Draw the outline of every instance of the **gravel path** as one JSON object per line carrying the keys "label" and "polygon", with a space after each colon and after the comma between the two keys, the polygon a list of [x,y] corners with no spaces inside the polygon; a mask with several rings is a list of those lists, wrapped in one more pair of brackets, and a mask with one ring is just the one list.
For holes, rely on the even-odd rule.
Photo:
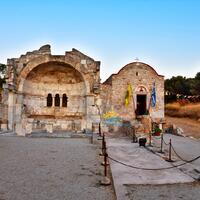
{"label": "gravel path", "polygon": [[131,200],[143,200],[141,199],[148,200],[199,200],[200,198],[200,185],[197,183],[188,183],[186,184],[176,184],[156,185],[127,185],[126,188],[127,191],[126,196]]}
{"label": "gravel path", "polygon": [[95,145],[89,144],[88,139],[60,139],[34,138],[12,137],[8,137],[0,136],[0,143],[0,200],[80,200],[114,200],[115,198],[112,186],[103,187],[98,184],[102,177],[101,174],[102,168],[100,165],[97,155],[97,149]]}

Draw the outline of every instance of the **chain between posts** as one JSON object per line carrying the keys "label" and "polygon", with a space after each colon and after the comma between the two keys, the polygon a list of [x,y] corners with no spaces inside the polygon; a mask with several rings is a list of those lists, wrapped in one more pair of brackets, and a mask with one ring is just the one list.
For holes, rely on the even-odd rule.
{"label": "chain between posts", "polygon": [[179,159],[185,162],[187,162],[187,160],[183,159],[176,151],[173,146],[172,144],[171,147],[174,152]]}
{"label": "chain between posts", "polygon": [[[187,161],[181,158],[174,149],[174,147],[172,145],[171,138],[170,140],[168,146],[169,144],[169,152],[170,150],[169,156],[169,160],[171,160],[171,154],[172,150],[177,154],[182,161],[184,161],[185,162],[177,165],[174,165],[169,167],[157,168],[147,168],[135,166],[124,163],[116,159],[115,159],[108,155],[107,150],[105,138],[105,136],[103,132],[102,143],[102,153],[104,157],[104,177],[108,178],[107,177],[107,166],[108,158],[113,161],[125,166],[128,167],[135,169],[144,170],[149,171],[166,170],[179,167],[189,163],[194,162],[194,161],[199,159],[200,157],[200,155],[190,160],[187,160]],[[164,139],[162,135],[161,140],[162,138],[162,142],[164,142]]]}
{"label": "chain between posts", "polygon": [[184,164],[190,163],[200,158],[200,156],[198,156],[190,160],[185,160],[187,159],[181,158],[183,157],[179,155],[175,149],[172,143],[172,140],[170,139],[169,143],[166,143],[163,137],[163,133],[161,136],[161,144],[160,148],[161,148],[159,153],[164,153],[163,150],[163,143],[168,146],[169,144],[169,153],[167,161],[173,162],[171,155],[172,155],[172,150],[178,158],[185,163],[180,164],[182,165],[186,165]]}
{"label": "chain between posts", "polygon": [[[183,161],[185,162],[177,165],[174,165],[169,167],[157,168],[147,168],[135,166],[127,164],[118,160],[113,158],[107,154],[106,157],[113,161],[122,165],[128,167],[135,169],[142,170],[150,171],[165,170],[176,168],[187,164],[195,161],[199,159],[200,159],[200,155],[190,160],[185,161],[187,160],[182,159],[182,161]],[[173,148],[171,140],[170,138],[169,144],[165,143],[166,144],[169,145],[169,161],[173,162],[172,161],[171,156],[172,148],[176,154],[178,155],[177,152],[175,152],[174,147]],[[160,138],[162,138],[162,142],[164,142],[163,136]]]}
{"label": "chain between posts", "polygon": [[144,170],[148,171],[152,171],[156,170],[154,171],[161,170],[166,170],[182,166],[188,163],[190,163],[200,158],[200,156],[197,157],[193,159],[183,163],[177,165],[169,166],[171,167],[156,168],[146,168],[134,166],[124,163],[113,158],[109,156],[108,155],[109,160],[110,158],[111,160],[123,165],[134,169]]}

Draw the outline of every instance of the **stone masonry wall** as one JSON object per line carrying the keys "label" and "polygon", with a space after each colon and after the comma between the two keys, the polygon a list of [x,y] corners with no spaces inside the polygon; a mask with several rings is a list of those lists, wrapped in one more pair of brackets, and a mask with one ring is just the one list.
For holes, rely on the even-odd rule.
{"label": "stone masonry wall", "polygon": [[[164,118],[164,77],[157,74],[155,70],[147,64],[139,62],[135,62],[127,65],[120,70],[117,74],[113,74],[102,86],[103,95],[102,93],[100,98],[103,98],[103,107],[104,113],[107,109],[106,106],[106,102],[110,102],[110,105],[115,112],[124,120],[133,122],[136,118],[135,110],[137,109],[137,95],[142,94],[146,95],[147,98],[146,101],[147,110],[149,110],[149,115],[153,121],[156,121]],[[133,92],[133,98],[127,107],[125,105],[125,96],[128,88],[128,84],[131,84]],[[154,82],[156,89],[156,97],[157,99],[155,108],[150,105],[151,94]],[[140,121],[145,127],[149,127],[148,132],[150,128],[149,121],[146,117]]]}
{"label": "stone masonry wall", "polygon": [[[141,94],[147,94],[147,108],[149,107],[150,111],[149,109],[150,115],[154,118],[164,118],[164,78],[163,76],[159,76],[151,67],[143,63],[135,62],[137,63],[132,63],[127,65],[123,68],[121,69],[117,75],[113,75],[112,80],[112,104],[117,113],[118,113],[124,118],[128,120],[135,118],[135,112],[134,112],[137,107],[136,102],[136,95],[140,93],[140,91],[138,91],[140,86],[144,87],[147,91],[141,92]],[[125,99],[125,96],[129,82],[131,84],[133,92],[133,100],[128,107],[125,107],[124,103]],[[155,82],[157,100],[155,109],[150,106],[149,106],[153,85]]]}

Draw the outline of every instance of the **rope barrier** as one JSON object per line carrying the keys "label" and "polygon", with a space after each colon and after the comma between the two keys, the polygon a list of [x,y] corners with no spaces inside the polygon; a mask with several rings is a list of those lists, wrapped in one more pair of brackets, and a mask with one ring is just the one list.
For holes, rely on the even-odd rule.
{"label": "rope barrier", "polygon": [[[171,147],[174,152],[179,159],[185,162],[187,162],[189,161],[185,159],[180,156],[177,152],[172,144],[171,143]],[[170,145],[170,143],[167,144],[164,139],[163,137],[162,139],[164,144],[166,145]]]}
{"label": "rope barrier", "polygon": [[173,146],[172,144],[171,147],[174,152],[179,159],[185,162],[188,162],[188,160],[183,159],[176,151]]}
{"label": "rope barrier", "polygon": [[[172,144],[171,143],[171,148],[176,155],[179,159],[185,162],[189,162],[189,161],[181,157],[177,152]],[[163,137],[162,139],[163,143],[166,145],[170,145],[170,142],[167,144],[164,139]],[[161,151],[162,151],[162,150],[161,149]]]}
{"label": "rope barrier", "polygon": [[[181,157],[175,150],[173,146],[171,144],[171,147],[177,156],[178,158],[185,162],[182,163],[177,165],[169,166],[171,167],[155,168],[147,168],[135,166],[127,164],[113,158],[107,154],[106,150],[107,148],[106,149],[105,137],[103,133],[102,149],[103,151],[104,149],[103,155],[104,153],[104,156],[115,162],[125,166],[128,167],[135,169],[142,170],[151,171],[166,170],[175,168],[185,165],[189,163],[191,163],[199,159],[200,157],[200,155],[190,160],[186,160]],[[169,144],[167,144],[164,140],[163,138],[163,141],[166,145],[170,145],[170,141]]]}
{"label": "rope barrier", "polygon": [[169,145],[170,143],[165,142],[164,138],[163,137],[163,141],[165,145]]}
{"label": "rope barrier", "polygon": [[182,163],[178,165],[174,165],[170,167],[156,168],[146,168],[134,166],[124,163],[113,158],[109,156],[108,157],[108,158],[118,163],[131,168],[135,169],[151,171],[158,170],[165,170],[174,168],[182,166],[188,163],[190,163],[200,158],[200,156],[197,157],[193,159],[186,162]]}

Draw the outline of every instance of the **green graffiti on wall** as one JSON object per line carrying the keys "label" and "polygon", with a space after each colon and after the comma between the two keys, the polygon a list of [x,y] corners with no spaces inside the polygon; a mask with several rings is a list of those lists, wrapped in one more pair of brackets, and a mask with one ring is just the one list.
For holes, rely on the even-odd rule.
{"label": "green graffiti on wall", "polygon": [[119,116],[114,110],[113,108],[111,111],[109,111],[104,114],[103,115],[103,123],[107,124],[108,125],[116,125],[121,126],[122,124],[122,118],[120,117]]}

